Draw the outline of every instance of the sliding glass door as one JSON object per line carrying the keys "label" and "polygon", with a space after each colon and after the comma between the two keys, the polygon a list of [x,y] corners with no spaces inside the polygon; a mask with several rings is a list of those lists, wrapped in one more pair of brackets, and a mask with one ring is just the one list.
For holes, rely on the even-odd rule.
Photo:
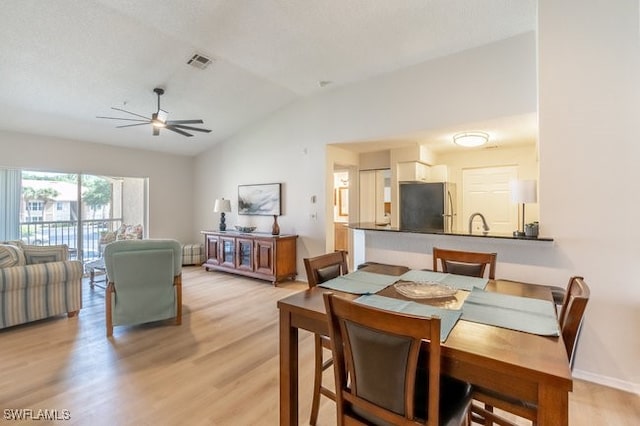
{"label": "sliding glass door", "polygon": [[14,207],[4,209],[0,229],[4,239],[19,239],[28,244],[44,246],[62,244],[68,245],[71,258],[86,261],[93,260],[100,257],[105,244],[115,239],[117,235],[127,235],[127,229],[143,230],[143,236],[147,228],[145,221],[146,217],[147,180],[142,178],[116,177],[68,174],[22,170],[19,178],[10,182],[9,176],[0,175],[5,183],[0,189],[0,196],[7,200],[19,200]]}

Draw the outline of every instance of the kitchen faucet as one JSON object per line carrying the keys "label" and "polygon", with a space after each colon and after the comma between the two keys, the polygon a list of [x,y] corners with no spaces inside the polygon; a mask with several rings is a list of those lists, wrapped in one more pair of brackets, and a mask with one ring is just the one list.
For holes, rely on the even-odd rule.
{"label": "kitchen faucet", "polygon": [[474,216],[478,216],[482,219],[484,232],[482,233],[486,234],[490,229],[483,214],[476,212],[471,215],[469,219],[469,234],[472,234],[472,229],[473,219],[476,217]]}

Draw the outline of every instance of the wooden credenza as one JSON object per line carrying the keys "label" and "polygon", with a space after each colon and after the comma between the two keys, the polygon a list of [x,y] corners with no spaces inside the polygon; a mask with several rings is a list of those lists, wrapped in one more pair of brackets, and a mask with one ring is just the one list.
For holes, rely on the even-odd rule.
{"label": "wooden credenza", "polygon": [[275,284],[286,279],[294,279],[297,274],[296,265],[296,245],[297,235],[280,235],[276,236],[266,233],[243,233],[232,231],[201,231],[205,239],[205,261],[204,266],[207,271],[214,270],[227,272],[270,281]]}

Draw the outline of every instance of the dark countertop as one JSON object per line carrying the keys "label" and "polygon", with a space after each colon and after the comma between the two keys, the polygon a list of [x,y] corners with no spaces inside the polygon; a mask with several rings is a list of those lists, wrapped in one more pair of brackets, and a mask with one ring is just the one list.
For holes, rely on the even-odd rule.
{"label": "dark countertop", "polygon": [[459,236],[475,238],[493,238],[514,240],[535,241],[553,241],[553,238],[540,236],[538,237],[517,237],[510,234],[490,233],[476,233],[470,234],[467,232],[444,232],[425,230],[426,231],[414,230],[403,230],[397,227],[393,227],[389,225],[379,225],[370,222],[368,223],[349,223],[348,227],[353,229],[381,231],[386,232],[399,232],[420,234],[443,235]]}

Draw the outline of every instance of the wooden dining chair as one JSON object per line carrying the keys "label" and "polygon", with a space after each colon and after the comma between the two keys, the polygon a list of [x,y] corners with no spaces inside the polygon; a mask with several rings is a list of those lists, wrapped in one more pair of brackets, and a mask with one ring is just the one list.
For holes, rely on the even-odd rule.
{"label": "wooden dining chair", "polygon": [[570,366],[573,367],[574,354],[586,306],[590,296],[590,290],[585,282],[583,277],[575,276],[569,280],[564,301],[561,310],[559,318],[559,322]]}
{"label": "wooden dining chair", "polygon": [[[321,283],[348,273],[347,256],[345,251],[337,251],[310,258],[304,258],[304,262],[309,289]],[[319,410],[320,396],[323,395],[334,401],[336,400],[335,393],[330,389],[322,386],[322,378],[323,372],[333,364],[332,358],[324,359],[323,354],[323,348],[331,350],[331,342],[329,337],[316,334],[314,336],[314,380],[311,413],[310,418],[310,425],[316,425]]]}
{"label": "wooden dining chair", "polygon": [[433,271],[438,271],[438,265],[440,262],[442,272],[477,277],[483,277],[487,266],[489,266],[488,279],[495,279],[496,261],[497,253],[471,252],[450,250],[433,247]]}
{"label": "wooden dining chair", "polygon": [[332,293],[324,293],[324,298],[332,342],[336,391],[337,425],[441,425],[467,425],[470,402],[470,384],[440,375],[441,365],[440,318],[436,317],[427,318],[377,309],[348,300]]}
{"label": "wooden dining chair", "polygon": [[[474,387],[472,396],[474,400],[484,404],[484,406],[480,406],[474,403],[471,409],[473,422],[486,425],[498,424],[504,426],[517,426],[512,422],[492,412],[494,407],[530,420],[534,426],[537,420],[537,406],[527,401],[523,401],[485,389]],[[582,276],[574,276],[569,279],[559,318],[559,324],[569,363],[573,367],[574,352],[587,303],[590,296],[590,291]]]}

